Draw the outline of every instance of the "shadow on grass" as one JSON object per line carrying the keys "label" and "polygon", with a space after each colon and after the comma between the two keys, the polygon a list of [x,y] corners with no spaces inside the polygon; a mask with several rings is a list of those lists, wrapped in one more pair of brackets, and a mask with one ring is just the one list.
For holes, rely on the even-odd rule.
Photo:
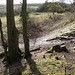
{"label": "shadow on grass", "polygon": [[7,67],[6,65],[5,68],[4,75],[22,75],[22,72],[25,70],[26,66],[27,65],[24,66],[20,63],[22,62],[15,62],[15,63],[11,65],[10,63]]}
{"label": "shadow on grass", "polygon": [[36,63],[34,62],[35,61],[31,59],[31,57],[27,58],[29,59],[26,59],[30,67],[30,69],[32,73],[32,74],[37,75],[42,75],[38,69],[37,70]]}
{"label": "shadow on grass", "polygon": [[[10,63],[7,67],[6,65],[5,68],[4,75],[22,75],[22,72],[24,72],[27,66],[25,63],[24,67],[21,62],[21,59],[19,62],[15,62],[15,63],[11,65]],[[42,75],[39,70],[38,70],[35,62],[33,62],[35,61],[30,58],[32,57],[26,59],[26,60],[29,65],[31,71],[32,72],[27,74],[29,75],[33,75],[31,74],[38,75]],[[24,75],[24,74],[23,73],[23,75]],[[26,75],[26,74],[25,73],[25,75]]]}

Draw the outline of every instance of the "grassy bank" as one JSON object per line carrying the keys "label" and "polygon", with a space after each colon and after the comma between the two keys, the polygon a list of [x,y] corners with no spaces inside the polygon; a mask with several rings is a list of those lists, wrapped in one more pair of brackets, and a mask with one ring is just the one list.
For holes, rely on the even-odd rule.
{"label": "grassy bank", "polygon": [[[71,13],[66,15],[66,13],[61,13],[60,15],[59,13],[55,13],[55,15],[52,14],[52,13],[49,13],[50,12],[46,13],[44,12],[44,13],[31,13],[29,14],[28,24],[31,28],[33,26],[40,28],[40,29],[44,29],[44,30],[50,30],[54,28],[59,27],[59,26],[63,26],[71,22],[71,21],[73,21],[74,19],[71,18],[74,16]],[[17,27],[22,27],[21,22],[19,21],[20,20],[20,16],[18,15],[18,16],[15,16],[15,22]],[[2,23],[3,23],[3,25],[6,25],[6,17],[1,17]],[[68,17],[70,15],[70,17]],[[71,15],[70,15],[71,14]]]}

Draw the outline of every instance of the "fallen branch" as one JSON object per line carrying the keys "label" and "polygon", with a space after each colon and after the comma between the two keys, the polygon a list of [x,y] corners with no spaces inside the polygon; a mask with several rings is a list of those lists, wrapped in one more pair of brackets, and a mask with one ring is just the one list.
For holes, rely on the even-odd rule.
{"label": "fallen branch", "polygon": [[29,51],[32,52],[40,50],[40,47],[38,47],[36,48]]}

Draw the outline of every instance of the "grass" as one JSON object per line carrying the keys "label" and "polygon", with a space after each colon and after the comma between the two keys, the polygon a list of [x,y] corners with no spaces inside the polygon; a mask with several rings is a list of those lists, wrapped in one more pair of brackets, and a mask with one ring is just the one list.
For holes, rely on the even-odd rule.
{"label": "grass", "polygon": [[2,24],[5,25],[6,25],[6,17],[1,17]]}
{"label": "grass", "polygon": [[[33,24],[37,26],[37,24],[39,28],[40,27],[43,29],[48,29],[46,30],[50,29],[51,26],[54,26],[57,24],[58,26],[58,23],[57,23],[54,25],[55,21],[54,23],[53,18],[54,17],[52,13],[47,13],[43,12],[45,13],[33,13],[29,14],[32,24]],[[58,15],[62,15],[60,16],[64,15],[64,13],[60,14],[56,13],[54,14],[58,16]],[[50,17],[51,17],[51,18],[50,19]],[[49,20],[50,20],[50,21],[49,22]]]}
{"label": "grass", "polygon": [[[32,17],[36,17],[34,18],[39,17],[47,18],[48,17],[49,19],[49,16],[53,16],[53,13],[48,13],[50,12],[46,13],[45,12],[41,13],[32,13],[28,16]],[[64,13],[61,14],[55,13],[55,15],[64,15]],[[37,14],[39,15],[36,15]]]}
{"label": "grass", "polygon": [[[34,18],[34,21],[36,18],[36,21],[39,17],[39,21],[43,19],[48,19],[50,15],[51,17],[52,15],[52,13],[30,13],[29,16],[30,18]],[[6,17],[1,17],[2,23],[5,24],[6,24]],[[19,15],[17,16],[15,16],[15,21],[19,21],[20,17]],[[56,13],[54,14],[58,15],[60,14]],[[63,14],[62,14],[60,15],[65,15]],[[39,15],[36,15],[37,14]]]}
{"label": "grass", "polygon": [[19,21],[20,17],[19,15],[17,16],[15,16],[15,21]]}
{"label": "grass", "polygon": [[38,6],[27,6],[30,8],[36,8],[37,10]]}
{"label": "grass", "polygon": [[[46,13],[38,13],[40,15],[36,15],[37,13],[30,13],[29,16],[32,20],[32,22],[34,22],[36,24],[42,22],[43,22],[50,17],[48,16],[50,15]],[[16,23],[19,22],[20,16],[18,15],[19,16],[15,16],[15,21],[18,28],[18,25],[20,28],[21,23],[17,23],[19,24]],[[6,17],[1,17],[2,23],[4,25],[6,25],[7,24],[6,19]],[[50,13],[51,16],[53,14],[51,13]],[[37,21],[37,19],[38,19],[38,20]]]}
{"label": "grass", "polygon": [[[61,68],[61,66],[63,66],[67,64],[65,58],[63,56],[61,57],[62,58],[62,60],[56,60],[54,55],[54,56],[50,58],[48,55],[45,59],[44,58],[36,59],[36,60],[34,60],[36,64],[37,68],[41,73],[45,75],[64,75],[64,67]],[[30,69],[26,68],[27,70],[24,71],[24,72],[22,72],[22,75],[25,75],[25,74],[28,75],[29,73],[31,73]],[[36,68],[34,67],[34,64],[31,64],[32,65],[33,69]],[[37,71],[35,71],[35,73],[36,75],[39,75],[37,74]],[[34,75],[34,72],[33,75]],[[60,69],[61,68],[61,69]]]}
{"label": "grass", "polygon": [[[6,19],[6,17],[0,17],[3,24],[4,25],[6,25],[7,24]],[[15,20],[16,22],[19,21],[20,16],[15,16]]]}
{"label": "grass", "polygon": [[[56,19],[55,20],[57,21],[54,21],[53,16],[54,18],[53,14],[48,12],[49,13],[44,13],[46,12],[42,13],[30,13],[29,15],[32,26],[33,25],[37,26],[42,29],[49,30],[56,27],[60,26],[64,26],[66,23],[70,22],[70,19],[69,19],[65,17],[65,13],[59,14],[60,13],[55,13],[55,17]],[[22,26],[20,22],[19,23],[20,16],[18,15],[19,16],[15,16],[15,20],[16,24],[17,27],[21,27]],[[1,17],[3,25],[6,25],[6,17]],[[61,18],[62,17],[64,18],[60,20],[59,18]]]}
{"label": "grass", "polygon": [[[46,75],[64,75],[65,69],[64,68],[65,64],[67,67],[67,63],[65,58],[64,55],[62,55],[61,60],[56,60],[55,57],[57,56],[53,56],[50,58],[49,56],[44,59],[45,58],[42,58],[34,60],[36,64],[37,69],[43,74]],[[38,14],[37,16],[35,12],[35,14],[33,13],[32,13],[28,16],[31,16],[29,17],[33,19],[33,22],[35,22],[35,24],[38,23],[43,23],[44,21],[49,19],[49,16],[52,16],[52,13],[38,13]],[[26,67],[25,69],[22,73],[22,75],[29,75],[29,73],[32,73],[28,63],[24,65],[26,65]],[[16,25],[17,27],[21,27],[21,23],[18,23],[19,21],[20,16],[15,16]],[[6,25],[6,17],[1,17],[1,18],[3,25]],[[64,24],[69,21],[70,20],[63,20],[63,22],[59,23],[59,24],[60,25],[64,25]],[[32,67],[31,65],[32,69],[35,69],[35,67],[33,63],[31,63]],[[64,13],[62,14],[54,13],[57,15],[64,15],[62,16],[66,15]],[[67,70],[66,74],[70,74],[71,73]],[[37,74],[37,71],[35,71],[35,74],[38,75],[40,74]],[[55,27],[58,26],[58,24],[57,24],[55,24]],[[34,75],[33,73],[32,75]],[[46,26],[46,25],[45,24],[45,26]],[[73,24],[73,26],[74,26],[74,25]],[[48,25],[48,27],[49,27],[49,26]],[[75,69],[74,70],[75,72]],[[65,23],[64,23],[64,22],[65,22]]]}
{"label": "grass", "polygon": [[[56,59],[57,55],[54,56],[51,56],[49,55],[44,58],[35,59],[33,60],[35,62],[37,70],[39,70],[40,73],[41,73],[41,75],[75,75],[74,73],[75,72],[75,68],[72,68],[75,67],[75,64],[72,64],[72,66],[70,68],[72,69],[69,69],[69,67],[71,63],[67,62],[67,61],[64,55],[62,53],[61,55],[58,55],[59,60]],[[35,66],[32,61],[32,63],[30,63],[30,65],[27,62],[25,70],[22,72],[22,75],[39,75],[37,71],[35,71]],[[32,69],[30,68],[30,65],[31,65]],[[32,69],[34,70],[34,72],[32,72]],[[66,66],[66,69],[65,69]],[[73,72],[71,73],[71,72]],[[26,61],[26,60],[25,60]],[[66,70],[66,71],[65,70]]]}
{"label": "grass", "polygon": [[0,9],[0,12],[6,12],[6,10],[4,9]]}

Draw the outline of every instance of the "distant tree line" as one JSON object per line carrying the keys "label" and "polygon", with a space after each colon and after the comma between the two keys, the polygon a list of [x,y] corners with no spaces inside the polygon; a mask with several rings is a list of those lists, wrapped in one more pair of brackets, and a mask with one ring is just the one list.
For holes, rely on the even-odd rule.
{"label": "distant tree line", "polygon": [[28,4],[28,6],[41,6],[43,4],[34,3],[36,4],[31,3],[33,4]]}
{"label": "distant tree line", "polygon": [[75,2],[74,2],[71,4],[62,3],[58,2],[47,2],[47,1],[37,9],[37,12],[52,12],[54,15],[54,12],[61,13],[68,11],[69,12],[74,12],[75,10]]}

